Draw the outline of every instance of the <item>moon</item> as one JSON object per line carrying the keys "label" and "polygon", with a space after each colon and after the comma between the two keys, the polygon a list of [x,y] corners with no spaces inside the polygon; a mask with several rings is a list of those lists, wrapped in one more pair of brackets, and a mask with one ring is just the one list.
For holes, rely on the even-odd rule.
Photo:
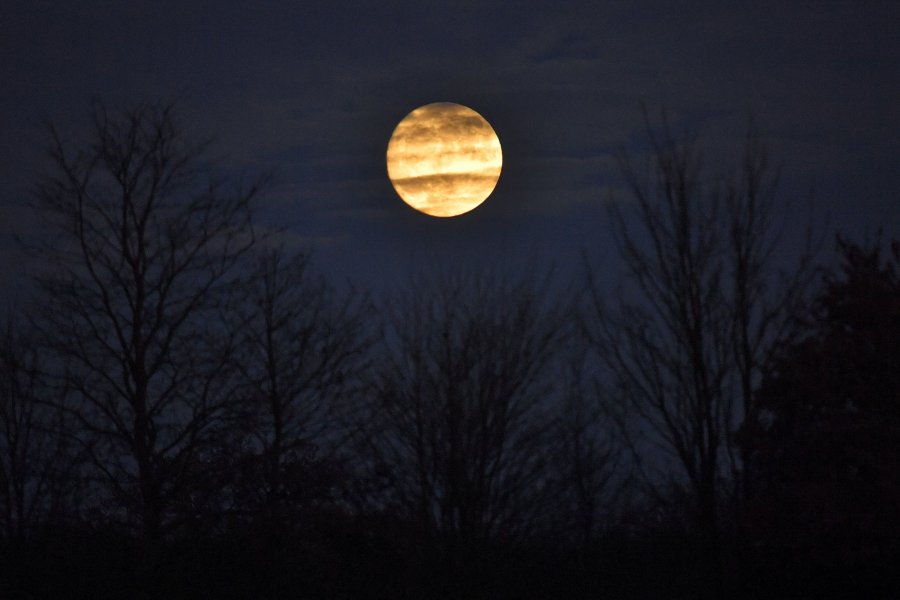
{"label": "moon", "polygon": [[387,170],[389,179],[400,198],[415,210],[437,217],[452,217],[471,211],[485,201],[497,185],[502,167],[502,152],[499,140],[492,127],[479,113],[463,105],[447,102],[437,102],[416,108],[400,121],[392,133],[387,150]]}

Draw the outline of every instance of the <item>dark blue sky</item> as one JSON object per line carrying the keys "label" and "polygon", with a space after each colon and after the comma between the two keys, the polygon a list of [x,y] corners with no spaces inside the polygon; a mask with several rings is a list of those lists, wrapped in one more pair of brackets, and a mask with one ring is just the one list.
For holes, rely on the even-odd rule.
{"label": "dark blue sky", "polygon": [[[812,187],[818,209],[836,226],[858,240],[882,227],[889,237],[900,233],[900,2],[730,2],[425,2],[64,2],[33,0],[4,2],[0,11],[0,68],[2,120],[0,131],[0,280],[9,291],[27,266],[11,241],[12,234],[40,235],[22,202],[44,163],[45,117],[75,137],[85,126],[92,96],[115,108],[146,100],[178,98],[182,121],[200,136],[215,135],[217,154],[232,173],[274,170],[279,178],[266,197],[265,220],[285,226],[293,244],[314,244],[323,270],[366,284],[393,279],[427,260],[512,260],[530,256],[570,265],[583,245],[607,253],[607,226],[601,204],[611,190],[615,201],[625,201],[612,151],[641,138],[643,102],[653,111],[666,105],[677,129],[688,128],[704,139],[711,168],[726,165],[739,145],[749,115],[754,114],[784,172],[783,196],[804,196]],[[437,100],[463,103],[484,115],[498,133],[504,152],[504,170],[497,189],[483,206],[457,219],[436,219],[415,213],[396,197],[385,175],[384,153],[393,126],[414,107]]]}

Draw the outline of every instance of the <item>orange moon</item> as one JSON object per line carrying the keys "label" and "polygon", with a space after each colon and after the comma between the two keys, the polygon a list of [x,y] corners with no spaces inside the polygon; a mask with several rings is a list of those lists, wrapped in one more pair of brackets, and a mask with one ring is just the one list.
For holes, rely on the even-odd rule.
{"label": "orange moon", "polygon": [[452,217],[471,211],[482,203],[493,191],[499,178],[502,166],[502,153],[499,139],[491,126],[480,114],[468,107],[456,103],[440,102],[425,105],[414,110],[401,120],[392,133],[387,150],[387,172],[394,188],[403,201],[416,210],[437,217]]}

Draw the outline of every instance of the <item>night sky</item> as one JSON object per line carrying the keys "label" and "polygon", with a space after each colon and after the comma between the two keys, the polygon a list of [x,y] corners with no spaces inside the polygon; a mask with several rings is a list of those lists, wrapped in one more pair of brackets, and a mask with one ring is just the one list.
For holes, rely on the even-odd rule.
{"label": "night sky", "polygon": [[[176,100],[182,125],[198,137],[215,137],[214,153],[232,179],[275,172],[260,217],[264,224],[284,227],[287,245],[315,248],[320,267],[334,277],[378,288],[431,261],[515,261],[536,257],[564,268],[577,263],[581,247],[612,261],[603,201],[626,201],[613,153],[621,144],[640,150],[643,127],[642,104],[653,114],[666,106],[675,130],[695,132],[704,143],[711,173],[730,164],[753,114],[783,172],[783,198],[814,196],[816,208],[837,229],[860,241],[882,229],[887,237],[900,235],[900,3],[895,1],[694,3],[616,1],[564,2],[320,2],[69,2],[5,1],[0,9],[0,229],[3,302],[21,296],[19,282],[30,265],[22,260],[12,235],[41,236],[26,204],[37,176],[47,170],[45,120],[51,120],[76,144],[87,126],[91,99],[100,98],[114,111],[148,100]],[[481,113],[496,130],[504,150],[504,169],[495,193],[479,208],[458,218],[438,219],[414,212],[396,196],[385,174],[385,150],[393,128],[411,109],[438,100],[461,103]]]}

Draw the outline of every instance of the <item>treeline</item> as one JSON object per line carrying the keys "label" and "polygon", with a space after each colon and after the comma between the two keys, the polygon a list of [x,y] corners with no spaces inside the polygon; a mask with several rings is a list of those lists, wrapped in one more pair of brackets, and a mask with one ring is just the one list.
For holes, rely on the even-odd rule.
{"label": "treeline", "polygon": [[202,145],[184,137],[170,106],[147,105],[115,116],[97,105],[90,140],[73,148],[51,129],[51,171],[36,186],[35,205],[46,232],[28,248],[36,261],[34,302],[11,313],[0,338],[0,593],[11,598],[109,597],[344,598],[751,597],[897,589],[892,568],[900,550],[900,244],[857,244],[838,237],[836,265],[821,267],[813,227],[796,233],[763,144],[752,128],[732,176],[714,176],[702,165],[699,145],[675,138],[666,123],[647,127],[648,155],[618,154],[629,196],[608,206],[626,276],[615,286],[597,280],[589,259],[577,281],[563,282],[535,263],[526,269],[436,267],[382,298],[332,285],[304,253],[288,250],[253,217],[265,180],[240,188],[216,178]]}

